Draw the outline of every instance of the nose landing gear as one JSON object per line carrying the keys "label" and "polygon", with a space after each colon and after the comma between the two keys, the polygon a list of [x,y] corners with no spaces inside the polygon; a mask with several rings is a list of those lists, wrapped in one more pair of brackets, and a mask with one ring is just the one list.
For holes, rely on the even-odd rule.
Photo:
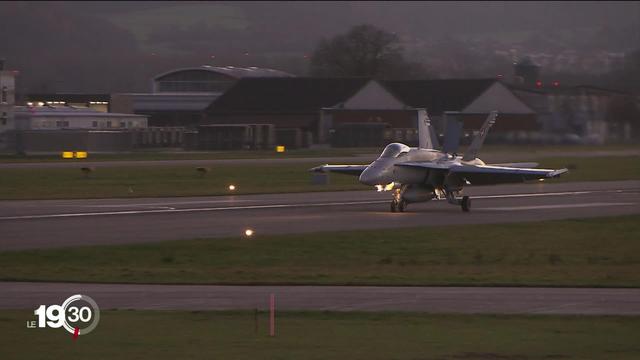
{"label": "nose landing gear", "polygon": [[394,194],[394,196],[391,202],[390,211],[393,212],[404,212],[407,206],[407,202],[403,199],[402,198],[400,189],[397,189]]}
{"label": "nose landing gear", "polygon": [[391,212],[404,212],[406,208],[407,204],[405,200],[397,200],[394,198],[391,203],[391,204],[390,208]]}

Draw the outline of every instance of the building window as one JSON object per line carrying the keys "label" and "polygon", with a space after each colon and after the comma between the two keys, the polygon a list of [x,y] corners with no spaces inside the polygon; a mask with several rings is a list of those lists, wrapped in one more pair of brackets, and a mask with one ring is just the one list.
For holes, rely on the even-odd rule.
{"label": "building window", "polygon": [[2,112],[2,116],[0,118],[0,122],[2,125],[6,125],[7,123],[7,114],[6,112]]}
{"label": "building window", "polygon": [[97,121],[93,121],[92,123],[92,127],[95,128],[99,127],[98,126],[98,122]]}
{"label": "building window", "polygon": [[126,126],[126,123],[123,121],[120,122],[120,127],[123,128],[127,127]]}
{"label": "building window", "polygon": [[0,102],[5,103],[7,102],[7,94],[8,88],[5,86],[3,86],[1,92],[1,97]]}
{"label": "building window", "polygon": [[107,121],[106,123],[106,127],[109,128],[113,127],[112,126],[112,122],[111,121]]}

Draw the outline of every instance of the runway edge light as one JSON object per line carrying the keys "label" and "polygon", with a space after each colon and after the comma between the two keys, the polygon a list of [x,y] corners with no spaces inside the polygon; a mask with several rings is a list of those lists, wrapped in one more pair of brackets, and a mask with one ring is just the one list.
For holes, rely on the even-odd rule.
{"label": "runway edge light", "polygon": [[77,151],[79,152],[75,152],[75,158],[82,159],[87,158],[88,156],[88,152],[84,151]]}
{"label": "runway edge light", "polygon": [[278,145],[276,148],[276,152],[281,153],[285,152],[285,146],[281,145]]}
{"label": "runway edge light", "polygon": [[74,157],[74,153],[70,151],[64,151],[63,153],[62,151],[61,157],[65,159],[70,159]]}

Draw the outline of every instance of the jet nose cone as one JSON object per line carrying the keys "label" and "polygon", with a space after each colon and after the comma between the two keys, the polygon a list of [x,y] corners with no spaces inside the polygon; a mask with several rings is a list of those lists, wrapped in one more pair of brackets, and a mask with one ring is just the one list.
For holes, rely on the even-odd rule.
{"label": "jet nose cone", "polygon": [[359,178],[359,181],[364,184],[369,185],[376,185],[378,176],[377,177],[376,171],[368,167],[361,174]]}

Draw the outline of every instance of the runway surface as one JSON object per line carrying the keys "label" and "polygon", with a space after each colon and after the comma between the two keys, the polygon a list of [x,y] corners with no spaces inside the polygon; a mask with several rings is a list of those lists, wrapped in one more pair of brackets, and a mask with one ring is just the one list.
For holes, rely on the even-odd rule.
{"label": "runway surface", "polygon": [[94,299],[101,309],[194,310],[267,309],[270,294],[275,294],[277,310],[384,311],[408,311],[441,313],[545,314],[618,315],[640,315],[640,289],[540,288],[464,287],[351,287],[329,286],[250,286],[162,285],[96,284],[0,282],[0,309],[34,309],[43,304],[60,304],[71,295],[78,294],[88,295]]}
{"label": "runway surface", "polygon": [[0,201],[0,250],[61,247],[75,245],[122,244],[210,237],[240,237],[248,227],[254,230],[257,241],[261,235],[342,230],[372,229],[443,225],[496,223],[635,214],[640,213],[640,181],[618,181],[620,182],[542,183],[465,188],[465,194],[472,196],[472,212],[466,213],[442,200],[409,205],[406,213],[389,213],[391,193],[387,192],[363,191],[202,197],[16,201]]}

